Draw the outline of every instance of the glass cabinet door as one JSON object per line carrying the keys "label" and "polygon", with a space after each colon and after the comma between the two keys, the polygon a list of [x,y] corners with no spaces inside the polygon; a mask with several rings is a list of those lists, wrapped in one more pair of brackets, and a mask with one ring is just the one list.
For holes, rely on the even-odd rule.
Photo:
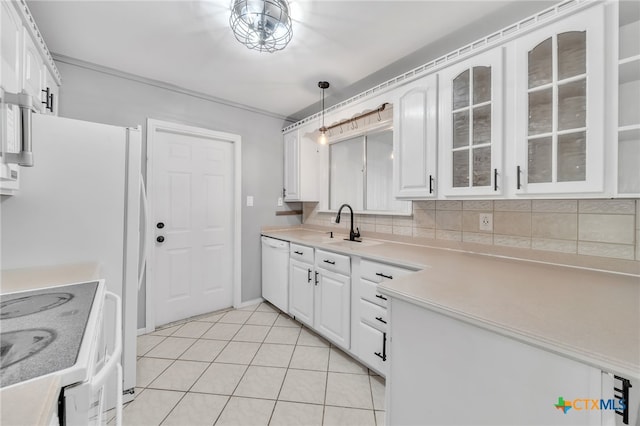
{"label": "glass cabinet door", "polygon": [[528,52],[528,109],[527,144],[528,152],[527,183],[584,181],[586,177],[586,67],[586,31],[569,31],[549,37]]}
{"label": "glass cabinet door", "polygon": [[524,137],[518,141],[518,157],[516,189],[519,193],[562,193],[601,191],[604,137],[603,90],[604,85],[602,7],[596,6],[523,37],[515,44],[519,59],[517,72],[519,99],[517,110],[516,134]]}
{"label": "glass cabinet door", "polygon": [[502,54],[501,49],[495,49],[456,65],[442,72],[441,91],[443,110],[441,125],[443,132],[442,145],[443,163],[445,168],[445,193],[451,195],[466,195],[498,194],[501,192],[496,180],[501,153],[502,99],[502,82],[501,78]]}

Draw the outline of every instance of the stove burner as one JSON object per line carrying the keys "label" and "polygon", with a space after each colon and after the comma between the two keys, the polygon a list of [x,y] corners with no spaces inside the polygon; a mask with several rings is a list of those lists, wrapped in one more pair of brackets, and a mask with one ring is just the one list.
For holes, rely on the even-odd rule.
{"label": "stove burner", "polygon": [[73,299],[73,294],[67,293],[47,293],[21,297],[14,299],[5,301],[0,304],[0,319],[10,319],[48,310],[64,304]]}
{"label": "stove burner", "polygon": [[54,330],[40,329],[29,329],[11,332],[0,333],[0,369],[4,369],[37,353],[46,347],[55,340],[56,336]]}

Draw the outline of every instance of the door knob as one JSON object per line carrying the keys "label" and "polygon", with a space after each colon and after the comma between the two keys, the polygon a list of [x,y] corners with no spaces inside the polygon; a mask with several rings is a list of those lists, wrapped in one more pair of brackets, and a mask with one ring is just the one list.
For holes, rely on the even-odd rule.
{"label": "door knob", "polygon": [[160,243],[164,242],[165,239],[164,236],[158,236],[156,239],[157,242]]}
{"label": "door knob", "polygon": [[165,226],[163,222],[158,222],[157,225],[156,225],[158,229],[161,229],[165,227],[163,226]]}

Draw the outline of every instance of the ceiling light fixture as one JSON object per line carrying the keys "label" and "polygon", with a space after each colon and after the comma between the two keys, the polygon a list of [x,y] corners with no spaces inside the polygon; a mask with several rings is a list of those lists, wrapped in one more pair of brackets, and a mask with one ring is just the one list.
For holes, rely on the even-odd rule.
{"label": "ceiling light fixture", "polygon": [[234,0],[231,8],[230,25],[237,40],[251,49],[268,52],[273,52],[284,49],[292,38],[292,24],[287,0]]}
{"label": "ceiling light fixture", "polygon": [[320,130],[320,135],[319,140],[320,144],[325,145],[327,144],[327,137],[326,133],[328,129],[325,127],[324,118],[325,102],[325,90],[330,86],[329,82],[323,81],[318,81],[318,87],[322,89],[322,112],[321,110],[322,118],[322,125],[319,130]]}

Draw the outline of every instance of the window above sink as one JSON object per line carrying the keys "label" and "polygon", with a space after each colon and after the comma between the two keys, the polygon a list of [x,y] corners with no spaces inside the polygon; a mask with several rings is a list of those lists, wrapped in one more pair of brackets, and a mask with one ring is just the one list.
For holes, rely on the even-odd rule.
{"label": "window above sink", "polygon": [[411,201],[397,201],[393,193],[393,128],[390,120],[372,128],[364,129],[359,133],[340,138],[329,138],[330,143],[328,149],[328,202],[326,211],[334,212],[344,203],[351,205],[357,214],[392,214],[396,215],[411,214]]}

